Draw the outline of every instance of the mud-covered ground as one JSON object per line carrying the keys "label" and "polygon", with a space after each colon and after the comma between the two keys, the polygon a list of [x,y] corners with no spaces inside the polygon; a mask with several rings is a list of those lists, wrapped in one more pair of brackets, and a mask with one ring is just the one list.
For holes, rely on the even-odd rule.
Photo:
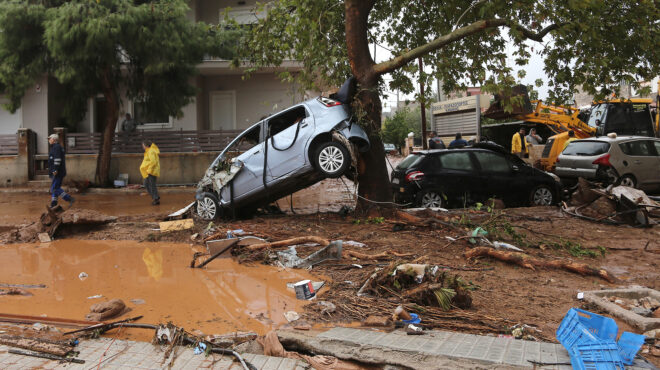
{"label": "mud-covered ground", "polygon": [[[347,186],[337,179],[294,196],[294,208],[299,214],[263,215],[247,220],[215,222],[213,226],[218,230],[240,230],[273,240],[304,236],[318,236],[331,240],[355,241],[366,244],[363,248],[345,244],[344,249],[372,255],[388,250],[411,255],[406,257],[391,256],[375,260],[352,258],[326,262],[311,269],[311,277],[330,280],[317,299],[336,303],[337,309],[333,314],[319,314],[313,302],[305,311],[297,304],[279,306],[277,316],[287,309],[297,309],[312,324],[357,323],[366,317],[360,317],[370,312],[364,307],[354,310],[347,306],[347,297],[358,303],[357,290],[376,269],[393,262],[411,262],[438,265],[477,287],[471,292],[473,303],[467,313],[497,319],[498,329],[481,330],[482,333],[509,334],[508,325],[518,323],[536,326],[535,338],[554,341],[556,328],[569,308],[578,307],[598,311],[575,298],[578,292],[634,285],[660,289],[660,227],[638,228],[595,223],[568,216],[555,207],[518,208],[499,211],[455,210],[439,214],[441,222],[428,226],[395,226],[396,216],[373,214],[369,217],[341,216],[334,212],[343,205],[352,203],[348,192],[343,192],[339,198],[328,198],[326,189],[343,189]],[[189,265],[194,250],[199,250],[207,223],[199,223],[191,230],[163,233],[158,232],[158,222],[175,209],[173,205],[161,210],[150,208],[146,198],[133,194],[136,204],[127,204],[123,210],[113,213],[119,218],[116,222],[92,228],[65,228],[57,232],[56,239],[79,240],[123,240],[156,243],[178,243],[177,259],[168,253],[166,275],[173,270],[172,264]],[[613,283],[594,276],[582,276],[568,271],[539,268],[531,270],[486,257],[468,261],[463,255],[474,246],[465,239],[451,240],[446,237],[461,238],[478,225],[496,233],[488,238],[520,246],[530,256],[547,261],[560,259],[583,263],[606,270],[617,279]],[[264,315],[257,317],[258,310],[246,309],[246,314],[226,317],[218,310],[218,320],[264,320]],[[174,299],[148,308],[159,312],[153,318],[168,319],[167,311],[178,303]],[[37,244],[22,263],[40,259],[32,255],[48,252],[48,244]],[[404,303],[402,299],[392,296],[368,301],[371,305]],[[34,308],[29,297],[0,296],[0,301],[22,299],[28,312]],[[194,330],[212,317],[181,322],[187,329]],[[206,267],[218,274],[227,269],[226,262],[214,261]],[[193,196],[190,191],[176,196],[182,207]],[[194,281],[187,276],[181,289],[194,289]],[[621,330],[639,332],[622,321],[616,320]],[[257,270],[263,270],[261,263],[265,258],[254,259],[250,264]],[[291,301],[296,301],[292,292],[277,290],[277,300],[289,293]],[[136,260],[144,257],[143,249],[130,249]],[[315,251],[315,246],[298,249],[304,255]],[[114,253],[120,253],[123,243],[110,247]],[[212,287],[205,283],[202,289],[222,289],[222,283]],[[23,267],[24,276],[30,275],[30,265]],[[279,202],[282,209],[290,202],[288,198]],[[660,364],[657,357],[647,356],[656,365]],[[445,328],[454,329],[450,318]],[[196,240],[191,240],[192,234],[201,234]],[[138,275],[142,279],[149,279],[149,274]],[[10,221],[3,219],[5,227],[9,227]],[[25,314],[39,315],[39,310]],[[67,284],[67,278],[57,284]],[[94,263],[103,264],[103,258]],[[143,284],[138,278],[134,284]],[[275,326],[283,321],[278,319]]]}

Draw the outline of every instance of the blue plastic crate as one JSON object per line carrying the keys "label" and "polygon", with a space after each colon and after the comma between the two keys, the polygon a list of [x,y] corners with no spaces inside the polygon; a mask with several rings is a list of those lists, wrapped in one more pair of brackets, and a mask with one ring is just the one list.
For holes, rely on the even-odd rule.
{"label": "blue plastic crate", "polygon": [[577,308],[571,308],[565,316],[556,332],[556,336],[559,342],[572,354],[575,350],[575,346],[582,344],[597,343],[601,341],[609,341],[615,343],[618,330],[618,326],[613,319],[599,315]]}
{"label": "blue plastic crate", "polygon": [[599,341],[595,343],[583,344],[577,345],[575,349],[575,356],[571,356],[571,363],[574,370],[624,370],[624,364],[619,353],[619,348],[616,343],[607,340],[605,341]]}
{"label": "blue plastic crate", "polygon": [[644,343],[645,337],[641,335],[628,332],[623,332],[621,335],[617,344],[619,348],[619,353],[621,357],[624,364],[628,365],[632,365],[635,357],[637,353],[641,348]]}

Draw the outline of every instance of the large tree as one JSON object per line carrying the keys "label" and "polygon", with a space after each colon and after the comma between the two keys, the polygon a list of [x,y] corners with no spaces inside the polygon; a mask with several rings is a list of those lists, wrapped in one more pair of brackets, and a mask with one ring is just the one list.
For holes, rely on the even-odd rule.
{"label": "large tree", "polygon": [[[338,84],[349,75],[355,76],[360,86],[353,108],[369,134],[373,145],[370,151],[361,156],[358,180],[360,195],[375,201],[389,201],[391,197],[380,136],[381,120],[381,97],[384,90],[383,74],[391,74],[389,88],[413,93],[413,84],[420,81],[428,83],[435,78],[442,79],[445,93],[469,85],[480,85],[487,91],[509,91],[515,82],[514,66],[506,56],[513,52],[515,66],[525,68],[533,52],[544,58],[551,100],[565,103],[577,86],[597,96],[603,96],[617,89],[620,82],[632,83],[653,78],[660,68],[660,11],[656,0],[585,0],[581,1],[533,0],[510,1],[498,0],[417,0],[276,0],[260,6],[268,9],[268,16],[253,26],[244,57],[250,60],[255,68],[279,64],[288,59],[302,61],[305,70],[298,77],[306,89]],[[383,45],[393,51],[390,59],[376,64],[370,52],[372,43]],[[416,61],[421,57],[429,72],[419,73]]]}
{"label": "large tree", "polygon": [[136,0],[46,0],[38,1],[16,0],[2,0],[0,4],[0,85],[10,101],[7,107],[13,112],[19,107],[25,91],[44,75],[53,76],[62,84],[67,95],[62,103],[65,119],[74,123],[82,117],[89,97],[102,92],[110,108],[104,125],[102,145],[98,158],[96,177],[97,184],[108,185],[112,144],[121,106],[121,91],[125,92],[127,99],[144,102],[148,111],[180,117],[182,107],[189,104],[197,89],[189,84],[196,71],[195,66],[203,60],[205,54],[226,55],[231,52],[225,45],[225,32],[218,32],[217,27],[191,22],[186,18],[187,2],[183,0],[142,1]]}

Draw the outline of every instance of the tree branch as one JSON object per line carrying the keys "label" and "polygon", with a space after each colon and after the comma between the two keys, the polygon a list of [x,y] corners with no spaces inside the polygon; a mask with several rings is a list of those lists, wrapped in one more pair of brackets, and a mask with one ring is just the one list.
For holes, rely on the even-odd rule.
{"label": "tree branch", "polygon": [[376,75],[380,75],[391,72],[405,65],[410,61],[420,57],[444,46],[472,35],[485,31],[485,30],[500,27],[508,27],[516,30],[522,33],[525,38],[536,41],[541,42],[544,36],[550,32],[562,26],[563,25],[553,24],[546,27],[537,33],[533,32],[526,28],[512,21],[503,19],[495,18],[496,19],[480,20],[466,26],[459,28],[448,34],[441,36],[430,42],[389,60],[379,63],[374,66],[374,71]]}

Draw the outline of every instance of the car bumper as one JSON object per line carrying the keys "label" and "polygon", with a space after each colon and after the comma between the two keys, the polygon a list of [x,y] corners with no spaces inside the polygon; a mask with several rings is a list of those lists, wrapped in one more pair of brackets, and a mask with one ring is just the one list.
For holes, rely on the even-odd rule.
{"label": "car bumper", "polygon": [[592,179],[596,178],[597,169],[593,168],[594,169],[576,168],[560,167],[556,167],[555,172],[556,175],[562,178],[575,178],[582,177],[588,179]]}
{"label": "car bumper", "polygon": [[415,189],[409,186],[399,184],[391,183],[391,187],[393,194],[394,202],[398,204],[414,204],[416,195]]}

